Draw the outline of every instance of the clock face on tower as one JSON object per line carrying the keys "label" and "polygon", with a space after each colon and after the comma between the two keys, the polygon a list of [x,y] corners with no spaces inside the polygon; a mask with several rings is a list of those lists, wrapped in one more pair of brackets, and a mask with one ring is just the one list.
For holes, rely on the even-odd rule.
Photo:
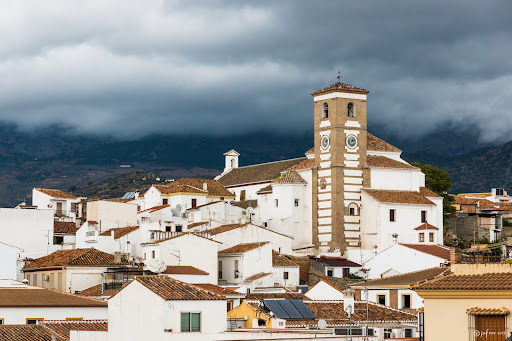
{"label": "clock face on tower", "polygon": [[348,135],[346,139],[346,145],[350,148],[352,149],[356,147],[358,142],[357,139],[358,138],[354,135]]}
{"label": "clock face on tower", "polygon": [[323,135],[325,136],[322,136],[321,141],[321,148],[325,150],[326,149],[329,147],[329,137],[327,135]]}

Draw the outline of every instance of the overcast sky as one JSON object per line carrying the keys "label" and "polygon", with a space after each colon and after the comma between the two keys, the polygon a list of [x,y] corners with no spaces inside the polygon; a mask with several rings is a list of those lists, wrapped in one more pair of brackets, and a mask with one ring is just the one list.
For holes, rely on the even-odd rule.
{"label": "overcast sky", "polygon": [[198,133],[222,135],[261,130],[291,132],[312,129],[312,92],[335,82],[338,69],[344,82],[370,90],[368,101],[369,124],[381,125],[401,135],[416,135],[430,132],[446,122],[477,125],[487,140],[512,138],[512,1],[445,1],[326,1],[159,1],[145,0],[29,1],[5,0],[0,2],[0,121],[14,123],[25,129],[57,124],[83,132],[123,137],[136,137],[154,133]]}

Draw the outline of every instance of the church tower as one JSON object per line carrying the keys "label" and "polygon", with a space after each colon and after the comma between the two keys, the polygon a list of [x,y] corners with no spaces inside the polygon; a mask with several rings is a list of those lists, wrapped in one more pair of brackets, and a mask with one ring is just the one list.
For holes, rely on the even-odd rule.
{"label": "church tower", "polygon": [[334,252],[339,250],[343,254],[348,248],[358,247],[360,242],[361,192],[361,187],[370,187],[369,180],[369,170],[367,166],[367,121],[366,102],[369,91],[339,82],[311,94],[314,98],[314,136],[315,168],[313,172],[313,210],[312,214],[313,226],[313,241],[317,250],[321,252]]}

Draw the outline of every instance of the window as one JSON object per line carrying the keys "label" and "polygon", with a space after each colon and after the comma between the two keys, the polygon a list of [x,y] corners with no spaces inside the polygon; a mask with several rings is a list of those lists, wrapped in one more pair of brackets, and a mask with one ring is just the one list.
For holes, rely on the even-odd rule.
{"label": "window", "polygon": [[268,227],[268,226],[267,222],[263,222],[263,227]]}
{"label": "window", "polygon": [[175,230],[176,228],[176,232],[182,232],[182,225],[176,225]]}
{"label": "window", "polygon": [[195,313],[191,312],[182,312],[181,315],[181,332],[201,332],[201,313],[199,312]]}
{"label": "window", "polygon": [[152,253],[152,257],[154,260],[155,256],[155,252],[153,249]]}
{"label": "window", "polygon": [[197,199],[192,199],[191,202],[191,207],[194,208],[197,206]]}
{"label": "window", "polygon": [[222,261],[218,261],[218,279],[222,279]]}
{"label": "window", "polygon": [[239,262],[238,260],[234,260],[234,278],[239,278]]}
{"label": "window", "polygon": [[322,119],[328,118],[328,104],[324,102],[322,106]]}
{"label": "window", "polygon": [[355,107],[353,103],[351,102],[350,102],[347,107],[348,117],[355,117]]}
{"label": "window", "polygon": [[144,255],[143,259],[146,260],[146,253],[144,253]]}
{"label": "window", "polygon": [[411,295],[409,294],[403,294],[402,297],[402,308],[411,308]]}
{"label": "window", "polygon": [[275,199],[275,207],[278,207],[278,199]]}
{"label": "window", "polygon": [[246,192],[245,190],[241,190],[240,195],[240,201],[244,201],[246,198]]}
{"label": "window", "polygon": [[283,278],[284,280],[288,280],[289,278],[289,272],[283,272]]}
{"label": "window", "polygon": [[4,325],[4,319],[2,318],[0,318],[0,325]]}
{"label": "window", "polygon": [[349,277],[350,269],[348,268],[343,268],[343,277],[347,278]]}
{"label": "window", "polygon": [[434,233],[429,233],[429,242],[434,242]]}
{"label": "window", "polygon": [[27,283],[30,284],[30,274],[27,274],[26,277]]}
{"label": "window", "polygon": [[233,309],[233,301],[227,301],[227,311],[229,311]]}
{"label": "window", "polygon": [[377,296],[377,303],[382,305],[386,305],[386,295],[384,294],[380,294],[378,295]]}
{"label": "window", "polygon": [[355,208],[353,207],[349,207],[349,214],[350,216],[354,216],[355,214]]}
{"label": "window", "polygon": [[230,161],[231,168],[235,167],[234,166],[234,161],[236,160],[232,159]]}
{"label": "window", "polygon": [[37,286],[38,284],[37,282],[38,276],[37,274],[33,274],[32,277],[33,278],[32,281],[33,281],[32,285]]}
{"label": "window", "polygon": [[51,289],[55,289],[55,275],[56,274],[52,273],[50,275],[50,287]]}
{"label": "window", "polygon": [[388,328],[384,329],[384,339],[388,339],[391,338],[392,334],[392,330],[391,328]]}
{"label": "window", "polygon": [[427,222],[427,211],[421,211],[421,223],[423,223]]}
{"label": "window", "polygon": [[506,315],[474,315],[470,314],[469,317],[469,324],[470,340],[501,341],[505,340],[506,334]]}
{"label": "window", "polygon": [[171,232],[172,231],[172,227],[170,226],[166,226],[165,229],[166,232]]}
{"label": "window", "polygon": [[389,218],[390,222],[395,222],[396,220],[396,210],[394,209],[390,209],[389,212]]}
{"label": "window", "polygon": [[496,188],[496,195],[499,196],[503,196],[504,194],[504,189],[502,188]]}
{"label": "window", "polygon": [[262,319],[258,319],[258,325],[259,327],[263,327],[266,326],[266,321]]}
{"label": "window", "polygon": [[62,272],[59,272],[58,275],[58,290],[62,291]]}
{"label": "window", "polygon": [[424,242],[425,241],[424,234],[425,233],[419,233],[419,242]]}
{"label": "window", "polygon": [[294,207],[299,207],[299,199],[294,199]]}
{"label": "window", "polygon": [[332,277],[333,275],[333,269],[331,268],[329,269],[327,269],[327,276]]}
{"label": "window", "polygon": [[43,318],[26,318],[26,324],[37,324],[37,321],[42,321],[45,319]]}
{"label": "window", "polygon": [[165,198],[162,200],[162,204],[164,205],[168,205],[168,200],[169,199]]}
{"label": "window", "polygon": [[62,245],[64,242],[64,237],[62,236],[54,236],[53,239],[53,244],[56,245]]}
{"label": "window", "polygon": [[404,337],[409,338],[413,337],[412,336],[412,329],[408,328],[407,327],[404,331]]}

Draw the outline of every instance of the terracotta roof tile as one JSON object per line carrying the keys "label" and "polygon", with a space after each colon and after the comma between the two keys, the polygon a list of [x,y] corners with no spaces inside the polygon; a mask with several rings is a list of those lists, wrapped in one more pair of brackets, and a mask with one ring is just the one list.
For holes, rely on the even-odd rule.
{"label": "terracotta roof tile", "polygon": [[[167,185],[152,185],[163,194],[184,193],[195,193],[206,194],[209,196],[217,196],[229,198],[233,198],[235,196],[229,191],[218,181],[210,179],[198,178],[181,178]],[[203,189],[204,181],[208,185],[206,190]]]}
{"label": "terracotta roof tile", "polygon": [[75,223],[74,222],[54,221],[54,233],[59,234],[76,234],[77,228]]}
{"label": "terracotta roof tile", "polygon": [[246,283],[254,281],[272,274],[273,273],[267,273],[261,272],[250,276],[244,279],[244,283],[245,281]]}
{"label": "terracotta roof tile", "polygon": [[233,205],[241,208],[246,209],[249,207],[253,207],[254,208],[258,206],[257,198],[253,200],[235,201],[233,204]]}
{"label": "terracotta roof tile", "polygon": [[505,307],[492,309],[493,308],[484,308],[474,307],[472,308],[468,309],[467,308],[466,313],[472,315],[507,315],[511,312],[506,308]]}
{"label": "terracotta roof tile", "polygon": [[45,194],[56,198],[75,199],[76,199],[76,197],[66,192],[60,190],[54,189],[34,188],[38,191]]}
{"label": "terracotta roof tile", "polygon": [[422,224],[414,229],[415,230],[438,230],[438,228],[426,222]]}
{"label": "terracotta roof tile", "polygon": [[395,147],[370,133],[367,133],[367,150],[372,151],[377,151],[392,152],[399,153],[402,151],[401,150]]}
{"label": "terracotta roof tile", "polygon": [[425,187],[420,187],[420,194],[426,197],[441,197],[441,196],[429,189]]}
{"label": "terracotta roof tile", "polygon": [[446,267],[437,267],[433,268],[411,272],[401,274],[387,277],[370,280],[366,282],[355,283],[351,286],[355,287],[364,286],[370,287],[375,286],[401,286],[399,285],[407,286],[416,284],[423,281],[432,279],[442,274],[450,271],[450,269]]}
{"label": "terracotta roof tile", "polygon": [[[315,159],[307,159],[303,161],[287,169],[287,170],[292,171],[302,170],[307,169],[312,169],[316,167],[315,163]],[[305,154],[311,153],[314,153],[314,148],[313,148]]]}
{"label": "terracotta roof tile", "polygon": [[283,255],[279,254],[276,250],[272,250],[272,266],[275,267],[299,267],[299,266],[289,259]]}
{"label": "terracotta roof tile", "polygon": [[70,334],[71,330],[88,331],[108,331],[108,320],[93,320],[71,321],[47,321],[41,321],[38,325],[57,335],[58,336],[68,340],[70,339]]}
{"label": "terracotta roof tile", "polygon": [[198,275],[209,275],[209,273],[205,271],[199,269],[192,266],[167,266],[166,270],[161,274],[179,274]]}
{"label": "terracotta roof tile", "polygon": [[435,204],[426,198],[418,192],[413,191],[395,190],[368,189],[367,189],[361,189],[368,194],[376,200],[380,202],[388,203],[403,204],[433,205]]}
{"label": "terracotta roof tile", "polygon": [[442,258],[449,261],[450,259],[450,250],[449,248],[442,245],[435,245],[413,244],[404,244],[400,243],[400,245],[422,252],[441,258]]}
{"label": "terracotta roof tile", "polygon": [[[138,212],[138,214],[146,212],[151,213],[158,211],[165,208],[170,207],[170,205],[158,205],[142,211]],[[158,186],[160,186],[159,184]]]}
{"label": "terracotta roof tile", "polygon": [[273,181],[273,183],[280,184],[307,184],[307,183],[297,172],[288,170],[289,171],[286,171]]}
{"label": "terracotta roof tile", "polygon": [[197,223],[192,223],[187,225],[187,229],[189,229],[199,226],[208,224],[208,222],[195,222]]}
{"label": "terracotta roof tile", "polygon": [[215,204],[221,203],[225,203],[225,201],[214,201],[201,205],[193,207],[187,209],[187,211],[200,209],[201,208],[207,206],[209,206]]}
{"label": "terracotta roof tile", "polygon": [[268,182],[272,181],[280,176],[283,171],[305,160],[305,157],[303,157],[294,159],[278,161],[266,163],[234,168],[230,171],[219,178],[218,181],[223,185],[227,187],[245,184]]}
{"label": "terracotta roof tile", "polygon": [[34,287],[27,288],[0,288],[0,307],[107,307],[107,302],[60,291],[50,289]]}
{"label": "terracotta roof tile", "polygon": [[272,185],[267,185],[269,186],[266,186],[257,191],[256,194],[260,195],[261,194],[269,194],[273,192],[272,187]]}
{"label": "terracotta roof tile", "polygon": [[210,238],[210,234],[208,229],[204,231],[180,232],[171,234],[171,236],[166,238],[160,239],[153,242],[140,243],[142,245],[155,244],[167,241],[173,239],[179,238],[187,236],[192,236],[192,235],[197,237],[206,239],[216,243],[222,244],[221,243]]}
{"label": "terracotta roof tile", "polygon": [[499,204],[490,201],[486,199],[479,199],[469,198],[458,196],[453,196],[455,200],[454,200],[453,204],[470,205],[477,205],[479,208],[484,209],[497,209],[499,208]]}
{"label": "terracotta roof tile", "polygon": [[206,230],[208,232],[213,236],[214,235],[215,235],[226,232],[245,226],[247,224],[227,224],[218,227]]}
{"label": "terracotta roof tile", "polygon": [[409,164],[394,160],[384,156],[374,155],[368,155],[367,158],[367,163],[369,167],[382,168],[405,169],[412,169],[420,171],[420,169]]}
{"label": "terracotta roof tile", "polygon": [[483,273],[485,274],[469,275],[459,275],[451,274],[419,284],[413,287],[413,289],[422,290],[512,290],[512,273]]}
{"label": "terracotta roof tile", "polygon": [[312,94],[313,96],[331,92],[340,91],[353,93],[368,94],[369,92],[368,90],[360,88],[345,83],[339,82],[337,82],[333,84],[324,88],[313,93]]}
{"label": "terracotta roof tile", "polygon": [[[95,297],[106,296],[112,296],[114,295],[122,289],[112,289],[106,290],[104,286],[102,294],[102,284],[98,284],[98,285],[93,286],[86,289],[82,291],[80,295],[83,296],[91,296]],[[129,283],[127,282],[122,282],[121,284],[121,288],[123,288]]]}
{"label": "terracotta roof tile", "polygon": [[322,256],[318,257],[310,256],[310,258],[317,262],[325,264],[330,266],[351,267],[361,267],[361,265],[345,258],[339,257],[326,256]]}
{"label": "terracotta roof tile", "polygon": [[254,300],[258,301],[262,299],[295,299],[306,300],[307,298],[303,293],[299,292],[285,292],[281,293],[251,293],[246,295],[246,300]]}
{"label": "terracotta roof tile", "polygon": [[245,295],[230,289],[212,284],[208,284],[206,283],[204,284],[190,284],[193,286],[200,289],[220,295],[227,296],[245,296]]}
{"label": "terracotta roof tile", "polygon": [[225,296],[205,291],[197,288],[191,285],[171,278],[166,276],[139,276],[135,280],[165,300],[225,300]]}
{"label": "terracotta roof tile", "polygon": [[110,236],[113,231],[114,233],[114,239],[118,239],[134,231],[139,229],[139,226],[131,226],[127,227],[117,228],[112,228],[105,231],[100,234],[102,236]]}
{"label": "terracotta roof tile", "polygon": [[334,277],[330,277],[323,275],[310,271],[308,275],[308,283],[311,287],[315,285],[320,281],[323,280],[332,286],[340,290],[341,291],[347,289],[351,285],[360,281],[359,279],[339,278]]}
{"label": "terracotta roof tile", "polygon": [[[52,336],[54,333],[40,325],[0,325],[0,340],[19,341],[52,341]],[[55,341],[63,341],[67,339],[57,336],[56,337]]]}
{"label": "terracotta roof tile", "polygon": [[268,244],[270,242],[266,241],[268,242],[245,243],[239,244],[234,246],[218,252],[219,255],[224,254],[239,254],[247,252],[261,247]]}
{"label": "terracotta roof tile", "polygon": [[131,264],[125,260],[120,263],[117,263],[113,255],[91,248],[89,249],[82,249],[60,250],[54,252],[46,256],[36,259],[30,263],[26,264],[23,269],[26,271],[28,269],[33,269],[49,267],[82,266],[105,266]]}

